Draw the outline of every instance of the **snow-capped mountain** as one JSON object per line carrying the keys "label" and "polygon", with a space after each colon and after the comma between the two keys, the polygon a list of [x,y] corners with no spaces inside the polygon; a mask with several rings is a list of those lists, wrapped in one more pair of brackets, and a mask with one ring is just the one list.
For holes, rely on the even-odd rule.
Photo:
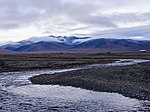
{"label": "snow-capped mountain", "polygon": [[48,42],[55,42],[62,43],[70,45],[74,44],[78,44],[84,42],[88,40],[92,39],[94,38],[88,37],[82,37],[68,36],[46,36],[44,37],[33,37],[28,39],[28,41],[30,41],[34,43],[41,42],[39,41]]}
{"label": "snow-capped mountain", "polygon": [[68,36],[70,37],[66,36],[51,36],[53,35],[49,36],[37,37],[32,37],[26,40],[21,41],[17,42],[8,42],[8,43],[1,46],[1,48],[7,49],[8,50],[12,50],[14,51],[19,48],[23,46],[24,46],[40,42],[45,42],[56,43],[61,44],[72,45],[76,45],[84,42],[93,38],[89,37],[82,37]]}
{"label": "snow-capped mountain", "polygon": [[9,42],[6,44],[1,46],[1,48],[3,48],[9,50],[14,50],[18,48],[23,46],[32,44],[33,42],[26,40],[22,40],[24,41],[14,42]]}
{"label": "snow-capped mountain", "polygon": [[34,37],[27,39],[29,40],[24,40],[19,42],[8,44],[1,47],[9,50],[21,52],[32,52],[51,51],[57,51],[72,50],[70,51],[77,50],[79,51],[84,50],[96,51],[109,52],[129,52],[127,51],[133,52],[137,52],[141,50],[141,49],[145,49],[148,51],[150,51],[150,41],[145,41],[126,39],[106,39],[98,37],[82,37],[68,36],[70,37],[64,36],[47,36],[43,37]]}

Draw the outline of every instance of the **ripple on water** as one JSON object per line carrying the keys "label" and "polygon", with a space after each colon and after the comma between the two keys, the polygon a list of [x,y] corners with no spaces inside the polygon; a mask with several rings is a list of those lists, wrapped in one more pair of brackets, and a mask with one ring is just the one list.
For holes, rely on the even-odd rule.
{"label": "ripple on water", "polygon": [[[102,112],[107,110],[112,111],[128,111],[141,109],[142,110],[146,108],[148,109],[146,110],[150,109],[150,107],[147,107],[141,106],[145,103],[136,99],[132,99],[128,98],[116,93],[97,92],[76,88],[67,86],[67,87],[57,85],[51,86],[53,85],[28,85],[26,86],[18,87],[14,87],[12,86],[8,88],[8,91],[13,93],[16,94],[28,97],[46,99],[53,102],[59,101],[57,102],[64,102],[64,104],[70,102],[74,104],[76,104],[76,106],[79,106],[80,110],[87,109],[99,110],[99,111],[101,110]],[[53,106],[49,108],[53,109],[57,107],[57,109],[60,108],[60,106],[56,104],[54,104],[58,106]],[[62,106],[63,109],[65,107],[63,106]],[[148,101],[147,103],[149,103]]]}
{"label": "ripple on water", "polygon": [[[82,66],[81,68],[70,69],[60,70],[42,70],[36,71],[20,72],[0,73],[0,112],[54,112],[58,111],[65,112],[113,112],[120,112],[124,111],[128,112],[131,111],[136,112],[140,111],[149,112],[150,110],[150,102],[148,101],[140,101],[136,99],[132,99],[128,98],[116,93],[95,92],[78,88],[71,87],[67,87],[56,85],[55,86],[49,85],[32,85],[27,79],[35,74],[42,74],[51,72],[52,73],[57,72],[61,72],[71,70],[82,69]],[[95,65],[84,67],[83,68],[84,69],[89,67],[93,67],[118,66],[127,65],[136,63],[145,62],[145,60],[122,60],[119,62],[105,65]],[[130,61],[128,62],[123,62],[123,63],[121,61],[126,61]]]}

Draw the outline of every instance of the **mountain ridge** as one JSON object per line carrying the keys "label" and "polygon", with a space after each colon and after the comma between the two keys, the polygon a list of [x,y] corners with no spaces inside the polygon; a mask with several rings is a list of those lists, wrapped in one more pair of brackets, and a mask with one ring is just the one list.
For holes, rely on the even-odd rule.
{"label": "mountain ridge", "polygon": [[33,37],[26,40],[21,41],[16,44],[12,45],[7,44],[7,45],[2,46],[2,48],[6,48],[4,49],[20,52],[34,52],[53,51],[70,51],[76,50],[81,51],[79,50],[91,51],[92,48],[93,52],[95,50],[101,52],[137,52],[143,49],[150,51],[150,41],[142,40],[123,39],[110,39],[91,37],[81,37],[69,36],[71,37],[63,36],[49,36],[45,37],[38,37],[40,38]]}
{"label": "mountain ridge", "polygon": [[0,54],[4,54],[15,53],[13,51],[5,50],[7,49],[0,48]]}

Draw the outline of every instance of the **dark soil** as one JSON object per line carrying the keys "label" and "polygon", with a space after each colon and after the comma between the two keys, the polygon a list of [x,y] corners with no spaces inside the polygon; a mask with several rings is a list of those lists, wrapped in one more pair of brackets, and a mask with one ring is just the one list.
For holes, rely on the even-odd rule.
{"label": "dark soil", "polygon": [[95,64],[104,64],[113,62],[117,59],[126,59],[124,58],[131,59],[150,59],[150,53],[109,53],[111,52],[105,53],[66,53],[60,52],[62,53],[26,53],[0,54],[0,72],[19,71],[28,70],[43,69],[48,68],[53,69],[68,68],[77,67],[82,65]]}
{"label": "dark soil", "polygon": [[90,90],[104,92],[114,92],[119,93],[125,96],[135,98],[142,100],[150,100],[150,62],[147,62],[143,63],[134,65],[115,67],[108,67],[102,68],[88,69],[72,71],[62,73],[48,74],[44,74],[37,76],[35,76],[28,79],[34,84],[50,84],[55,85],[57,84],[65,86],[69,86],[78,87]]}
{"label": "dark soil", "polygon": [[114,62],[116,60],[109,58],[111,57],[106,58],[108,57],[104,58],[105,54],[106,53],[99,55],[96,54],[96,55],[88,53],[23,53],[21,54],[0,54],[0,72],[18,71],[28,70],[43,69],[49,68],[50,69],[55,69],[70,68],[79,66],[83,65],[94,64],[101,64]]}
{"label": "dark soil", "polygon": [[[130,66],[114,67],[100,68],[81,70],[74,71],[62,73],[59,73],[50,75],[48,74],[37,76],[30,78],[31,82],[35,84],[58,84],[66,86],[70,86],[79,87],[87,89],[96,91],[109,92],[115,92],[123,94],[123,95],[135,98],[142,99],[146,99],[150,100],[150,63],[141,63],[143,64],[139,64]],[[104,64],[113,62],[117,59],[150,59],[150,53],[113,53],[107,52],[109,53],[27,53],[0,54],[0,72],[19,71],[28,70],[43,69],[47,68],[52,69],[68,68],[77,67],[82,65],[95,64]]]}

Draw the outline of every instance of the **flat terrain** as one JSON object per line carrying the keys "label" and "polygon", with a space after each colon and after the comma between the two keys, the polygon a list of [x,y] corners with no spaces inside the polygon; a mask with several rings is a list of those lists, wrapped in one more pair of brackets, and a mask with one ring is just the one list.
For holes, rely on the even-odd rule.
{"label": "flat terrain", "polygon": [[52,69],[56,69],[69,68],[76,67],[84,65],[93,64],[101,64],[114,62],[117,59],[150,59],[150,53],[111,53],[107,52],[109,53],[20,53],[0,54],[0,72],[19,71],[27,70],[44,69],[48,68]]}
{"label": "flat terrain", "polygon": [[52,69],[69,68],[78,66],[83,65],[91,64],[104,63],[110,63],[114,61],[113,59],[108,58],[104,58],[103,54],[102,56],[90,54],[80,53],[19,53],[17,54],[1,54],[0,57],[0,72],[9,71],[20,71],[25,70],[42,69],[48,68]]}
{"label": "flat terrain", "polygon": [[[30,81],[34,84],[54,84],[52,85],[58,84],[66,86],[70,86],[79,87],[91,90],[105,92],[116,92],[122,94],[126,96],[135,98],[139,99],[150,100],[150,62],[147,62],[139,64],[117,67],[96,68],[92,69],[88,69],[66,72],[62,73],[58,73],[51,75],[47,74],[36,76],[29,78]],[[24,53],[20,54],[4,54],[0,55],[0,70],[1,72],[5,71],[19,71],[23,70],[42,69],[49,68],[53,69],[68,68],[80,66],[90,64],[94,64],[109,63],[113,62],[117,59],[150,59],[150,53]]]}
{"label": "flat terrain", "polygon": [[0,72],[15,71],[29,70],[38,69],[42,69],[49,68],[53,69],[68,68],[80,66],[82,65],[93,64],[110,63],[114,61],[114,59],[126,58],[137,59],[141,58],[144,59],[150,59],[150,53],[111,53],[107,52],[109,53],[22,53],[4,54],[0,54]]}
{"label": "flat terrain", "polygon": [[45,74],[37,76],[31,77],[30,80],[32,83],[37,84],[50,84],[55,85],[57,84],[65,86],[69,86],[80,87],[86,89],[103,92],[114,92],[122,94],[125,96],[131,97],[139,99],[150,100],[150,62],[146,62],[146,63],[139,64],[127,66],[116,67],[112,67],[89,69],[72,71],[61,73],[57,73],[49,75],[50,74]]}
{"label": "flat terrain", "polygon": [[69,68],[83,65],[92,64],[110,63],[114,61],[114,59],[119,59],[123,58],[132,59],[150,59],[150,53],[111,53],[107,52],[109,53],[22,53],[4,54],[0,54],[0,72],[9,71],[19,71],[26,70],[41,69],[50,68],[52,69]]}

